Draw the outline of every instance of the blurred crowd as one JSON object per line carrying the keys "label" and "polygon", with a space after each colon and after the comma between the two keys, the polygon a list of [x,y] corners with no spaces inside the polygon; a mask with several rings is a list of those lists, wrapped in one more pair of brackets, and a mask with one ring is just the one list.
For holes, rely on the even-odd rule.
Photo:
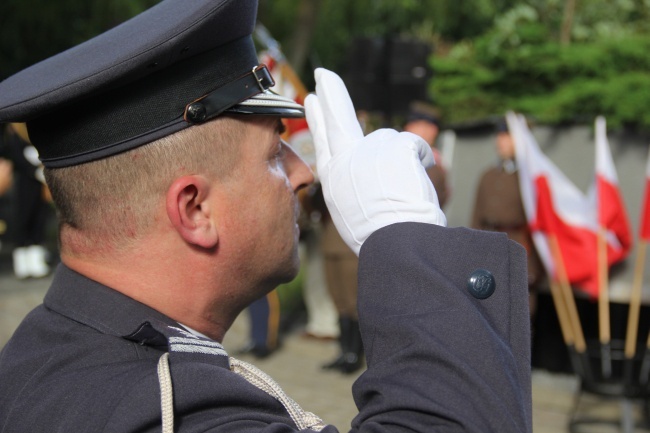
{"label": "blurred crowd", "polygon": [[[2,228],[3,236],[12,246],[12,266],[15,277],[19,279],[45,277],[50,273],[49,254],[45,246],[46,230],[51,203],[48,190],[45,184],[42,165],[40,163],[36,149],[30,144],[25,124],[19,123],[12,123],[4,126],[0,140],[0,195],[3,199]],[[4,196],[10,196],[12,206],[9,206],[9,198]]]}
{"label": "blurred crowd", "polygon": [[[324,341],[337,341],[338,353],[335,358],[323,363],[323,368],[345,374],[353,373],[365,366],[356,306],[358,258],[342,240],[330,218],[319,181],[299,193],[302,208],[301,225],[301,249],[302,261],[301,296],[306,314],[303,337]],[[47,277],[55,261],[56,251],[48,251],[46,237],[48,219],[54,214],[36,149],[30,144],[25,125],[14,123],[3,126],[0,144],[0,200],[4,208],[0,218],[0,235],[5,241],[4,250],[11,249],[12,270],[17,279]],[[535,311],[536,288],[544,278],[543,271],[533,249],[519,192],[513,142],[503,121],[495,131],[495,149],[498,162],[480,177],[471,222],[473,228],[502,231],[525,246],[529,251],[531,318]],[[268,357],[281,348],[284,313],[281,298],[277,289],[252,304],[247,310],[250,326],[250,340],[239,352],[259,358]],[[437,110],[428,103],[414,102],[402,125],[403,130],[418,135],[431,146],[436,164],[426,170],[435,189],[440,206],[444,210],[452,193],[449,180],[450,170],[439,149],[440,122]],[[372,131],[365,113],[359,113],[359,121],[367,134]]]}

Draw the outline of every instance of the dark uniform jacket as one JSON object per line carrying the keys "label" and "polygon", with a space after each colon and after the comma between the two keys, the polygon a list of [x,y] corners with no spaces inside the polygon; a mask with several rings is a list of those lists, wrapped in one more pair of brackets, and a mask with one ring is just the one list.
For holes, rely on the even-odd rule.
{"label": "dark uniform jacket", "polygon": [[[360,412],[352,423],[352,431],[483,432],[531,432],[531,392],[525,254],[521,247],[500,234],[414,223],[401,223],[376,231],[363,245],[360,255],[358,308],[369,370],[357,380],[352,390]],[[169,318],[61,265],[43,304],[29,314],[0,355],[0,432],[153,432],[161,430],[161,392],[157,372],[158,360],[168,351],[172,382],[176,432],[286,432],[298,429],[280,402],[229,369],[229,358],[219,343],[191,335]],[[335,432],[334,426],[326,426],[324,432]]]}

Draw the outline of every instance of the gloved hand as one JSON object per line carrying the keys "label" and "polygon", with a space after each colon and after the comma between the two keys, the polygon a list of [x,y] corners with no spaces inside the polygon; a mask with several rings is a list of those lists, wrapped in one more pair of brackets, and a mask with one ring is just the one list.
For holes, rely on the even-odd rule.
{"label": "gloved hand", "polygon": [[318,174],[321,180],[325,200],[336,228],[347,245],[358,255],[363,243],[374,231],[394,223],[403,222],[421,222],[446,226],[446,219],[440,207],[436,193],[424,169],[434,164],[433,152],[424,140],[415,134],[387,129],[378,130],[364,137],[347,90],[339,76],[328,70],[320,68],[315,71],[316,95],[310,94],[305,101],[307,121],[314,138]]}

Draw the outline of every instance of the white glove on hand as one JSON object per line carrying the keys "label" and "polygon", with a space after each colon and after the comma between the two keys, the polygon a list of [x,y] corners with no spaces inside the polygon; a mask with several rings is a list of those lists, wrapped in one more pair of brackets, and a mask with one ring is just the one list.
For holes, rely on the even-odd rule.
{"label": "white glove on hand", "polygon": [[305,101],[307,121],[314,138],[318,171],[326,203],[336,228],[348,246],[358,255],[363,242],[376,230],[394,223],[403,222],[420,222],[446,226],[446,219],[439,205],[437,195],[424,169],[434,164],[433,152],[424,140],[415,134],[387,129],[378,130],[364,137],[347,90],[339,76],[328,70],[320,68],[315,71],[316,95],[310,94]]}

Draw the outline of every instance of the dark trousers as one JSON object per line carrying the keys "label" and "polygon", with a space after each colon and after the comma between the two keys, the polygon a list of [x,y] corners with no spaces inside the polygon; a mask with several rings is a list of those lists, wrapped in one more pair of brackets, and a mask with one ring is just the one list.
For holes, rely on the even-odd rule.
{"label": "dark trousers", "polygon": [[42,198],[43,184],[37,180],[17,173],[14,178],[15,184],[15,192],[14,196],[15,202],[15,213],[13,217],[13,226],[11,230],[16,247],[23,247],[33,245],[42,245],[45,240],[45,235],[48,211],[48,205]]}
{"label": "dark trousers", "polygon": [[257,346],[272,350],[276,348],[278,342],[278,338],[280,315],[280,309],[279,298],[275,290],[265,296],[252,303],[248,308],[251,327],[251,340]]}

